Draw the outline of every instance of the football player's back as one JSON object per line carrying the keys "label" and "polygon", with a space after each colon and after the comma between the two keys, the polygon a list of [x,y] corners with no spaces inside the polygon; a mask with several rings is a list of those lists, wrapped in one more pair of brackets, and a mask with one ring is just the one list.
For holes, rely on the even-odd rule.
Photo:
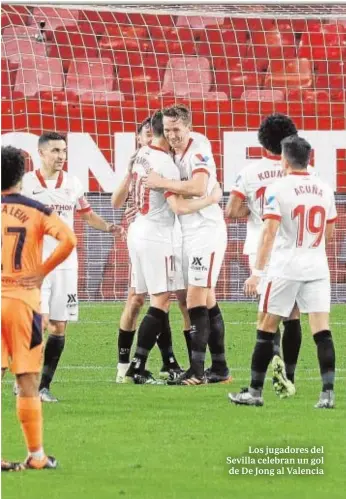
{"label": "football player's back", "polygon": [[42,256],[43,237],[42,226],[42,216],[51,212],[42,205],[24,196],[17,194],[2,195],[2,294],[7,297],[20,298],[37,310],[40,299],[40,293],[38,288],[30,289],[26,289],[18,286],[19,279],[28,275],[36,271],[41,262]]}

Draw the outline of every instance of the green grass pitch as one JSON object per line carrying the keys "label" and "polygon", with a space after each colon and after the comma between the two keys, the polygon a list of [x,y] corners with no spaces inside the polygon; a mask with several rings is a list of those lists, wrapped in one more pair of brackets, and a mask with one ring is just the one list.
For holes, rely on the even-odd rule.
{"label": "green grass pitch", "polygon": [[[221,304],[227,328],[227,355],[234,377],[233,385],[186,387],[116,385],[114,381],[116,360],[116,333],[122,308],[120,304],[81,305],[81,322],[69,325],[67,345],[52,390],[60,400],[57,405],[44,405],[45,449],[59,460],[59,470],[39,472],[30,471],[2,475],[2,496],[6,499],[114,499],[119,497],[133,499],[229,499],[267,499],[271,494],[280,499],[319,499],[344,497],[346,458],[345,452],[346,368],[346,305],[335,305],[332,310],[331,320],[337,355],[336,410],[314,410],[320,389],[315,345],[309,334],[306,318],[303,323],[303,344],[297,371],[297,396],[288,400],[277,400],[268,380],[264,390],[265,407],[259,408],[230,406],[226,394],[248,384],[250,359],[255,338],[255,304]],[[278,476],[230,475],[226,457],[240,457],[247,454],[249,447],[324,447],[323,475]],[[2,391],[2,455],[8,459],[22,459],[25,455],[23,440],[16,418],[11,376],[7,374]],[[186,366],[186,357],[179,313],[174,305],[172,312],[175,350],[182,364]],[[159,355],[156,348],[148,365],[155,375],[160,368]]]}

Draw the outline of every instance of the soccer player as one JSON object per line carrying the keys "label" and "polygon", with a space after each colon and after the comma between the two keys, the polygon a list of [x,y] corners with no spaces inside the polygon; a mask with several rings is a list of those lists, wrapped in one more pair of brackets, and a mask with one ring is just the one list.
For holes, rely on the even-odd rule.
{"label": "soccer player", "polygon": [[[9,357],[11,361],[11,371],[15,374],[19,390],[16,400],[17,415],[23,432],[28,452],[28,456],[23,466],[16,463],[2,462],[2,471],[15,471],[25,468],[38,469],[56,468],[57,462],[55,458],[45,454],[43,446],[43,433],[42,406],[39,395],[39,377],[43,352],[42,319],[40,312],[40,289],[43,279],[68,257],[77,243],[75,236],[68,226],[49,208],[20,194],[22,178],[24,174],[24,158],[20,150],[7,145],[1,149],[2,204],[2,299],[1,322],[2,378],[9,365]],[[44,236],[48,236],[58,242],[53,251],[42,263],[42,249]]]}
{"label": "soccer player", "polygon": [[[130,282],[127,300],[120,319],[120,325],[118,337],[118,360],[116,382],[123,383],[130,364],[130,354],[135,335],[138,315],[144,304],[146,293],[136,294],[133,282]],[[130,160],[127,174],[112,196],[112,206],[115,208],[120,208],[127,202],[127,208],[124,215],[137,213],[139,209],[135,205],[131,192],[133,163],[138,151],[137,150]],[[163,363],[159,376],[166,379],[172,370],[177,373],[182,372],[173,352],[172,339],[170,329],[166,329],[157,337],[157,342],[160,349]],[[183,282],[176,281],[176,294],[184,322],[184,334],[188,349],[190,344],[190,324],[186,304],[186,294]],[[148,144],[152,140],[151,119],[149,116],[139,127],[137,133],[137,143],[139,148]],[[175,261],[177,270],[181,264],[179,258],[181,250],[179,243],[179,222],[176,222],[174,238],[175,246]],[[131,233],[131,225],[128,232]]]}
{"label": "soccer player", "polygon": [[[55,132],[44,133],[39,139],[38,148],[41,160],[41,168],[25,174],[23,180],[23,194],[50,207],[73,229],[75,208],[89,226],[101,231],[121,235],[124,229],[107,222],[93,211],[84,195],[84,190],[78,178],[70,175],[63,171],[63,167],[66,160],[67,148],[65,137]],[[40,397],[45,402],[57,402],[57,398],[50,392],[50,385],[64,349],[67,321],[78,321],[78,305],[77,290],[78,268],[77,253],[76,248],[67,259],[54,270],[43,282],[41,295],[42,299],[42,311],[44,323],[44,329],[48,329],[49,333],[45,348],[43,372],[40,387]],[[44,256],[46,257],[52,252],[56,245],[55,240],[47,236],[44,241]]]}
{"label": "soccer player", "polygon": [[[258,131],[258,139],[264,150],[264,157],[260,160],[252,163],[241,171],[232,190],[225,212],[227,218],[240,218],[248,216],[246,238],[244,246],[244,254],[248,255],[250,271],[254,268],[257,250],[263,224],[262,218],[265,193],[269,185],[281,178],[284,174],[281,164],[281,141],[288,136],[297,135],[297,130],[295,124],[287,115],[276,113],[265,118],[262,122]],[[280,357],[280,330],[274,335],[273,385],[277,395],[284,397],[289,394],[285,386],[285,378],[294,383],[294,375],[301,344],[302,337],[299,311],[295,306],[290,315],[283,323],[284,329],[282,340],[282,346],[284,365]],[[287,372],[285,377],[284,368]],[[291,387],[290,383],[286,386]]]}
{"label": "soccer player", "polygon": [[145,369],[146,362],[149,354],[156,342],[157,337],[165,330],[170,330],[168,315],[170,294],[176,287],[176,275],[173,240],[174,241],[175,213],[180,215],[192,213],[219,201],[223,192],[217,187],[211,194],[200,199],[188,200],[164,190],[159,191],[151,190],[145,187],[144,181],[149,171],[154,170],[165,178],[179,180],[179,172],[170,155],[170,147],[163,134],[163,116],[161,111],[157,111],[152,118],[151,122],[153,134],[153,140],[149,145],[141,148],[135,158],[133,169],[133,184],[132,189],[136,205],[139,207],[139,212],[129,231],[128,238],[129,250],[133,275],[132,280],[137,293],[150,293],[150,306],[139,328],[137,346],[135,356],[126,374],[125,381],[139,384],[154,383],[155,381],[150,372]]}
{"label": "soccer player", "polygon": [[315,408],[334,408],[335,353],[332,336],[329,325],[330,299],[330,277],[325,245],[332,237],[337,216],[333,190],[318,178],[309,174],[307,170],[311,146],[305,139],[293,135],[282,140],[282,166],[286,176],[269,186],[266,191],[263,217],[265,221],[252,274],[245,284],[246,295],[254,295],[265,266],[269,262],[265,285],[265,292],[261,294],[259,309],[263,313],[257,332],[257,342],[252,356],[250,388],[237,393],[229,393],[230,401],[236,404],[263,406],[262,392],[266,372],[273,355],[273,338],[282,317],[287,317],[296,302],[302,313],[308,313],[310,326],[316,346],[322,381],[322,391]]}
{"label": "soccer player", "polygon": [[[208,382],[227,382],[231,380],[225,357],[224,336],[224,323],[221,311],[216,301],[215,289],[227,244],[227,233],[222,210],[218,205],[214,204],[195,213],[180,215],[183,244],[183,269],[185,285],[188,289],[187,294],[187,303],[191,324],[191,357],[190,368],[177,380],[173,380],[174,384],[199,385]],[[209,194],[216,183],[216,168],[210,147],[192,138],[190,134],[191,122],[191,113],[185,106],[179,105],[163,110],[164,135],[175,152],[174,159],[180,173],[180,180],[162,178],[157,172],[153,171],[147,176],[146,187],[163,189],[187,197],[199,198]],[[212,366],[204,372],[204,365],[207,343],[211,352]]]}

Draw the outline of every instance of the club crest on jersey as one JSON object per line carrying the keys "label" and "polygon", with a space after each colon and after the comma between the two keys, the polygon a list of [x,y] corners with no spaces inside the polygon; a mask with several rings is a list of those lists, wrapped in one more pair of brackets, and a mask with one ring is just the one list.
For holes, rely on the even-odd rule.
{"label": "club crest on jersey", "polygon": [[209,157],[208,156],[204,156],[201,154],[196,154],[196,158],[200,161],[204,163],[207,163],[209,159]]}

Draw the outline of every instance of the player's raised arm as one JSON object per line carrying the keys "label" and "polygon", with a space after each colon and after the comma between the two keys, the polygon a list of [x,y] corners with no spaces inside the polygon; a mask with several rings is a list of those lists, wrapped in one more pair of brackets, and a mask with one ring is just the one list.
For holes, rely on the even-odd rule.
{"label": "player's raised arm", "polygon": [[[120,208],[124,205],[128,198],[131,185],[133,164],[138,151],[138,149],[131,157],[128,166],[126,175],[117,189],[113,192],[111,200],[111,204],[113,208]],[[140,124],[137,130],[137,134],[136,139],[138,148],[148,144],[152,140],[151,117],[148,117]]]}
{"label": "player's raised arm", "polygon": [[128,165],[127,172],[124,178],[121,182],[117,189],[113,193],[111,199],[111,204],[113,208],[120,208],[124,205],[128,198],[132,180],[132,173],[133,165],[135,158],[137,154],[137,150],[131,157]]}
{"label": "player's raised arm", "polygon": [[167,201],[169,205],[173,212],[177,215],[185,215],[189,214],[194,213],[213,204],[219,203],[222,197],[222,190],[218,182],[213,189],[210,194],[202,198],[196,199],[185,199],[181,196],[176,195],[172,193],[167,193],[166,195]]}
{"label": "player's raised arm", "polygon": [[244,218],[246,217],[251,213],[246,203],[245,198],[241,198],[233,193],[231,192],[230,196],[227,203],[225,210],[225,214],[226,218]]}
{"label": "player's raised arm", "polygon": [[246,202],[246,191],[245,178],[240,174],[237,178],[235,184],[232,188],[225,210],[225,214],[226,218],[243,218],[249,215],[250,211]]}

